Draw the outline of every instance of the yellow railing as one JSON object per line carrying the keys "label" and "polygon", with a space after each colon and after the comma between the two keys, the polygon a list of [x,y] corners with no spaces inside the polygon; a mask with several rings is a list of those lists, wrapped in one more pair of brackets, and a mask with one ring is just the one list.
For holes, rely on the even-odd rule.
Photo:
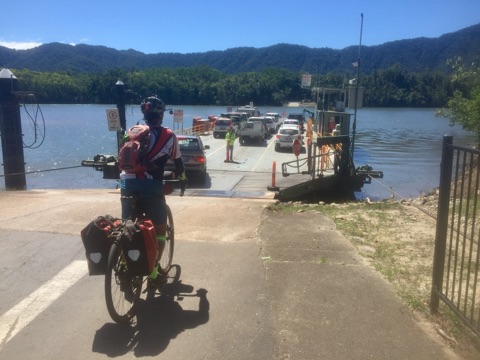
{"label": "yellow railing", "polygon": [[174,134],[175,133],[179,135],[199,135],[197,136],[204,135],[210,135],[210,134],[213,130],[214,125],[212,121],[211,123],[201,124],[186,128],[178,129],[174,130]]}

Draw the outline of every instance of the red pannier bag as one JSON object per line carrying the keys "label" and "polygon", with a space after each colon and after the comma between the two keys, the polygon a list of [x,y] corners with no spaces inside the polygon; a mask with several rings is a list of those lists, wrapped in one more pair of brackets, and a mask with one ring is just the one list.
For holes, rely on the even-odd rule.
{"label": "red pannier bag", "polygon": [[115,228],[122,222],[118,219],[116,219],[109,215],[99,216],[88,224],[85,228],[81,230],[81,236],[84,247],[88,265],[89,275],[103,275],[106,273],[108,257],[111,244],[112,244],[112,240],[109,236],[113,230]]}
{"label": "red pannier bag", "polygon": [[133,276],[147,276],[152,272],[156,264],[159,254],[159,250],[154,226],[151,220],[146,220],[134,222],[129,220],[126,223],[125,229],[122,235],[122,247],[129,271]]}

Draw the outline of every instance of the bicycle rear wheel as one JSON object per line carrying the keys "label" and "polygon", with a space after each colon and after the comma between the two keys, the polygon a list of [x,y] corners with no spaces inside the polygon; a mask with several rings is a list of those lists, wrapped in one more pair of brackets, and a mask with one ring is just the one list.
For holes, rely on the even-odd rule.
{"label": "bicycle rear wheel", "polygon": [[130,322],[134,315],[135,305],[141,294],[142,282],[142,277],[137,276],[133,276],[129,273],[126,262],[123,259],[123,251],[117,242],[114,242],[111,247],[108,259],[107,270],[105,277],[105,296],[107,308],[110,315],[113,320],[118,323],[123,323]]}
{"label": "bicycle rear wheel", "polygon": [[167,226],[165,246],[161,257],[159,263],[159,269],[162,274],[167,274],[171,267],[173,258],[174,248],[174,229],[173,216],[170,208],[167,204],[166,208],[167,210]]}

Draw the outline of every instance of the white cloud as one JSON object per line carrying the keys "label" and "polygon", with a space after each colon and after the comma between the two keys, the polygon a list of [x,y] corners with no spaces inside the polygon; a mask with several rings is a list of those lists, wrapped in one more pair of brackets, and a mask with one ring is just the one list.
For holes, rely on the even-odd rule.
{"label": "white cloud", "polygon": [[2,46],[13,49],[20,50],[24,50],[34,48],[39,46],[43,44],[39,42],[15,42],[1,41],[0,39],[0,46]]}

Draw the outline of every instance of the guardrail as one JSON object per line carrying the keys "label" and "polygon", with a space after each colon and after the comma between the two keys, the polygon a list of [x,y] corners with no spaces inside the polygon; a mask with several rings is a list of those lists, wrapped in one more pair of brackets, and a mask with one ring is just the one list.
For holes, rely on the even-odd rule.
{"label": "guardrail", "polygon": [[214,124],[213,122],[209,122],[211,123],[200,124],[187,128],[185,128],[173,130],[174,133],[178,135],[195,135],[199,136],[204,135],[210,135],[213,130]]}

